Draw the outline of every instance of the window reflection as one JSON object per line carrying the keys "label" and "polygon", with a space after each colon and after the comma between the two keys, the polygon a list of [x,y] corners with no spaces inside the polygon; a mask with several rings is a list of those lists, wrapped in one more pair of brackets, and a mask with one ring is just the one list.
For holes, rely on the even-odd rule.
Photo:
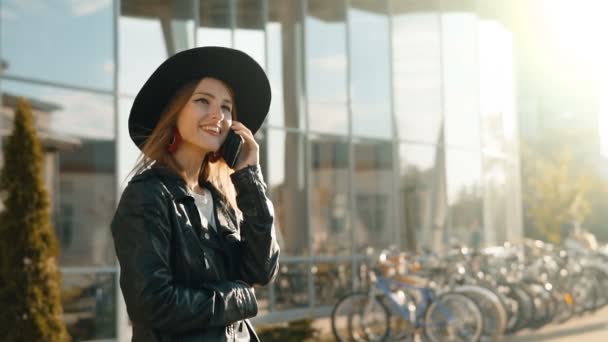
{"label": "window reflection", "polygon": [[[388,16],[386,14],[386,3],[382,1],[357,0],[350,3],[354,8],[349,8],[350,68],[351,107],[353,124],[353,135],[365,137],[390,138],[392,134],[390,110],[390,61]],[[374,51],[370,55],[369,51]],[[366,10],[356,9],[365,8]]]}
{"label": "window reflection", "polygon": [[128,118],[133,102],[133,98],[120,96],[119,99],[119,103],[117,123],[117,133],[118,135],[116,140],[117,146],[117,162],[118,160],[116,175],[117,173],[117,180],[120,189],[124,189],[126,187],[132,171],[135,166],[137,158],[140,156],[140,151],[132,141],[129,134],[128,125]]}
{"label": "window reflection", "polygon": [[236,28],[234,34],[234,47],[247,53],[254,59],[265,69],[265,38],[263,16],[263,0],[236,0]]}
{"label": "window reflection", "polygon": [[80,1],[59,0],[51,2],[41,1],[32,2],[13,0],[1,1],[0,10],[3,14],[1,19],[2,58],[7,64],[6,74],[79,86],[108,90],[112,89],[114,72],[113,25],[113,7],[111,1],[98,2],[93,6],[86,2]]}
{"label": "window reflection", "polygon": [[354,147],[355,168],[354,173],[354,186],[356,206],[356,212],[353,223],[355,227],[357,245],[356,250],[361,251],[363,247],[370,246],[377,248],[385,248],[394,243],[396,230],[394,229],[392,204],[393,200],[393,194],[392,149],[391,142],[377,142],[369,141],[356,143]]}
{"label": "window reflection", "polygon": [[436,1],[430,1],[422,3],[418,1],[394,1],[390,1],[391,11],[396,15],[392,18],[393,36],[393,84],[394,108],[399,138],[415,141],[436,143],[441,125],[442,102],[441,93],[441,63],[440,24]]}
{"label": "window reflection", "polygon": [[23,96],[33,105],[37,128],[45,151],[44,177],[46,186],[49,192],[54,223],[61,246],[60,265],[69,266],[113,265],[115,261],[111,235],[108,228],[115,207],[115,190],[114,114],[111,97],[84,92],[79,92],[42,86],[36,86],[18,82],[2,81],[3,101],[2,116],[5,120],[2,127],[12,127],[12,116],[14,109],[14,99],[18,96]]}
{"label": "window reflection", "polygon": [[68,272],[62,275],[62,301],[64,313],[63,318],[69,333],[74,341],[86,341],[96,339],[110,339],[116,337],[116,276],[112,273],[77,274]]}
{"label": "window reflection", "polygon": [[506,164],[504,160],[493,158],[484,158],[483,164],[484,186],[484,201],[483,205],[484,215],[484,222],[483,243],[490,244],[502,243],[506,240],[507,230],[507,214],[506,210],[507,184],[507,173]]}
{"label": "window reflection", "polygon": [[194,37],[194,19],[192,10],[194,6],[194,0],[180,0],[176,1],[164,0],[145,1],[141,0],[122,0],[121,5],[121,16],[119,20],[119,62],[120,66],[119,81],[119,89],[122,94],[135,95],[151,74],[166,58],[180,51],[193,47]]}
{"label": "window reflection", "polygon": [[480,101],[483,148],[496,155],[502,154],[507,148],[507,144],[512,144],[516,137],[517,128],[515,94],[513,39],[512,34],[498,22],[487,20],[480,20],[478,24],[479,38],[480,88]]}
{"label": "window reflection", "polygon": [[444,101],[446,133],[446,143],[453,146],[457,145],[466,147],[479,148],[480,142],[479,95],[479,71],[477,41],[478,34],[477,29],[478,19],[476,14],[468,12],[445,12],[441,14],[442,50],[444,93],[443,97]]}
{"label": "window reflection", "polygon": [[302,46],[302,16],[299,6],[285,6],[284,0],[268,0],[268,20],[266,24],[267,54],[267,73],[271,86],[273,95],[267,122],[270,126],[301,128],[305,127],[303,104],[303,75]]}
{"label": "window reflection", "polygon": [[315,293],[315,306],[321,306],[325,305],[332,306],[342,297],[352,291],[352,266],[351,262],[333,263],[335,262],[321,262],[314,265],[311,270],[313,278],[313,282]]}
{"label": "window reflection", "polygon": [[480,246],[482,239],[482,196],[481,159],[480,151],[472,151],[453,148],[448,148],[446,152],[447,178],[447,198],[449,209],[448,234],[446,240],[451,245],[460,243],[473,246]]}
{"label": "window reflection", "polygon": [[325,136],[311,136],[311,162],[312,168],[310,176],[311,199],[310,220],[313,253],[317,255],[326,255],[349,254],[351,243],[351,227],[349,207],[349,192],[350,186],[348,180],[349,155],[348,150],[348,145],[345,141],[335,137]]}
{"label": "window reflection", "polygon": [[505,239],[509,241],[513,241],[522,237],[523,235],[522,199],[521,193],[522,189],[521,184],[521,169],[517,156],[517,159],[507,162],[506,170],[507,174],[505,194],[506,192],[506,201],[505,205],[506,217],[505,223],[506,229],[506,235]]}
{"label": "window reflection", "polygon": [[307,213],[306,197],[304,144],[301,135],[296,133],[287,133],[282,131],[269,129],[267,135],[267,145],[266,150],[268,155],[267,168],[267,179],[270,196],[275,208],[275,226],[282,252],[288,255],[304,255],[308,253],[308,239],[309,219]]}
{"label": "window reflection", "polygon": [[429,145],[401,144],[399,153],[400,157],[399,207],[400,219],[402,229],[401,234],[401,246],[413,250],[423,248],[432,248],[439,250],[443,244],[443,237],[447,220],[446,186],[445,181],[445,154],[443,148]]}
{"label": "window reflection", "polygon": [[309,290],[308,281],[311,271],[308,263],[292,263],[282,262],[280,266],[279,273],[273,284],[275,299],[273,310],[283,310],[292,309],[300,307],[309,307]]}
{"label": "window reflection", "polygon": [[197,46],[217,46],[232,47],[232,35],[231,30],[232,26],[232,22],[230,10],[230,2],[223,0],[207,0],[203,1],[200,1],[199,26],[197,29]]}
{"label": "window reflection", "polygon": [[346,30],[344,2],[340,1],[323,2],[317,1],[308,2],[308,11],[306,19],[306,62],[306,74],[308,103],[309,125],[310,130],[317,132],[342,134],[346,135],[348,131],[347,98],[346,90],[347,82]]}

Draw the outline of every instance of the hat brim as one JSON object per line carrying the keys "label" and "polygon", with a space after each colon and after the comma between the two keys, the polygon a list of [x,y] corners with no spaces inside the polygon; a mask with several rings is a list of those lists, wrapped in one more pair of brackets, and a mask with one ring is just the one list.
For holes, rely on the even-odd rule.
{"label": "hat brim", "polygon": [[271,93],[269,81],[263,69],[255,60],[245,53],[239,50],[222,47],[200,47],[179,52],[162,63],[154,72],[140,90],[135,99],[130,113],[128,125],[131,138],[140,150],[158,122],[164,110],[179,89],[190,82],[208,77],[216,78],[226,83],[234,91],[234,99],[238,120],[251,130],[255,134],[262,124],[269,110],[271,98]]}

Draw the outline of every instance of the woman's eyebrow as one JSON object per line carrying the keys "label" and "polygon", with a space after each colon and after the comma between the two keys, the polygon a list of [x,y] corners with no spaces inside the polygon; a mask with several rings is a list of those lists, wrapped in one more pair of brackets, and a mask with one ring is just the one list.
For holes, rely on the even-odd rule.
{"label": "woman's eyebrow", "polygon": [[[198,91],[193,94],[200,94],[208,96],[214,99],[216,98],[216,96],[210,93]],[[224,99],[223,102],[226,102],[230,104],[233,102],[229,99]]]}

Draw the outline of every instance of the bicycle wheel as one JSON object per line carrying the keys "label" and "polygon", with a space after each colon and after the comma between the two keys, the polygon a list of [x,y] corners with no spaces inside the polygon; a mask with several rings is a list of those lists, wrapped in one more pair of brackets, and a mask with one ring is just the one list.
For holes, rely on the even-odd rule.
{"label": "bicycle wheel", "polygon": [[480,340],[483,328],[483,321],[481,312],[478,306],[473,300],[462,294],[449,292],[442,295],[435,299],[428,307],[424,315],[424,326],[423,333],[426,340],[433,342],[457,341],[468,342],[475,342]]}
{"label": "bicycle wheel", "polygon": [[524,328],[526,324],[534,318],[534,305],[532,296],[521,286],[518,284],[510,284],[509,286],[511,290],[510,296],[516,300],[518,304],[518,310],[515,318],[515,322],[509,321],[507,325],[506,333],[511,334],[515,332]]}
{"label": "bicycle wheel", "polygon": [[388,310],[377,296],[370,299],[368,293],[353,293],[340,299],[333,309],[331,317],[332,331],[338,341],[385,341],[388,337],[390,333],[390,316]]}
{"label": "bicycle wheel", "polygon": [[489,340],[495,340],[501,338],[504,334],[507,322],[507,316],[506,311],[500,298],[498,295],[488,288],[476,285],[464,285],[453,289],[453,291],[465,295],[474,301],[482,312],[483,326],[483,330],[482,335]]}

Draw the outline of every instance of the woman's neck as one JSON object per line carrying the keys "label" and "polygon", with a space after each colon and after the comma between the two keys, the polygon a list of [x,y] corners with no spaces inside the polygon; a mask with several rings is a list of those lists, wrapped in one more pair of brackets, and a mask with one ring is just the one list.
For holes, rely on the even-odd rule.
{"label": "woman's neck", "polygon": [[202,163],[207,152],[184,144],[174,154],[175,159],[184,171],[185,180],[189,189],[193,191],[198,189],[199,181],[199,176],[201,169]]}

